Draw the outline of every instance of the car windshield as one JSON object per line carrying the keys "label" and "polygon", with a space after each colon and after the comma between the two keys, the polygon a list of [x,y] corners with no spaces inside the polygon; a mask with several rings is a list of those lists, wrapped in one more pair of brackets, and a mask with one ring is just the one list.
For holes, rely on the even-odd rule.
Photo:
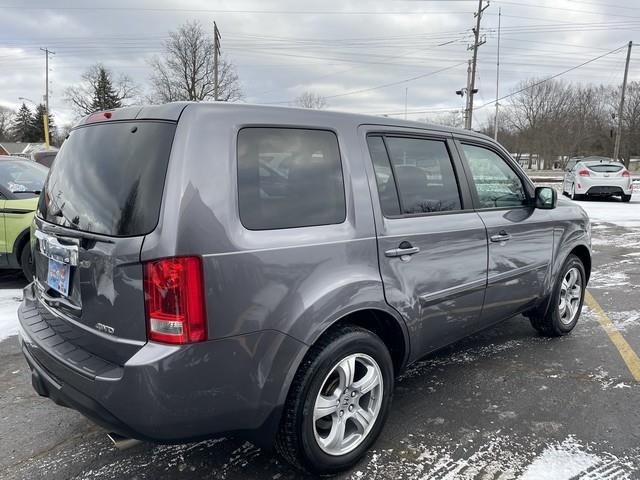
{"label": "car windshield", "polygon": [[623,167],[622,165],[612,164],[596,164],[592,165],[586,165],[589,169],[595,172],[604,173],[612,173],[619,172]]}
{"label": "car windshield", "polygon": [[40,192],[46,179],[48,172],[47,168],[36,163],[24,160],[9,160],[5,161],[0,161],[0,185],[11,193],[19,195],[21,194],[33,196],[34,194]]}

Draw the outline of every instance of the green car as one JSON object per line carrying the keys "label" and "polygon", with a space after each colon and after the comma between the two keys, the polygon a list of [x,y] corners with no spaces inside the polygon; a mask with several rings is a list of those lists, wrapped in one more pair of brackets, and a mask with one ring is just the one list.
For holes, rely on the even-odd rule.
{"label": "green car", "polygon": [[48,168],[29,160],[17,157],[0,156],[0,268],[21,269],[28,281],[33,279],[33,263],[29,239],[30,228],[38,202],[38,198],[48,173]]}

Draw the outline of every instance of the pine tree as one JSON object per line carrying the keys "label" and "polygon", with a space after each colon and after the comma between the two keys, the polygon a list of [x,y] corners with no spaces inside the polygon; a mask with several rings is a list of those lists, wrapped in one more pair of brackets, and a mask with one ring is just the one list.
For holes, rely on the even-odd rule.
{"label": "pine tree", "polygon": [[[30,141],[39,142],[45,142],[44,125],[44,116],[46,112],[46,108],[44,104],[39,104],[36,109],[33,119],[33,139]],[[55,127],[54,122],[53,115],[49,114],[48,120],[49,130],[49,136],[51,142],[55,132]]]}
{"label": "pine tree", "polygon": [[31,142],[35,141],[35,131],[34,118],[31,111],[24,102],[14,117],[10,130],[14,141],[21,142]]}
{"label": "pine tree", "polygon": [[102,65],[98,65],[98,72],[91,106],[93,111],[99,111],[112,109],[121,107],[122,105],[121,100],[113,85],[110,74]]}

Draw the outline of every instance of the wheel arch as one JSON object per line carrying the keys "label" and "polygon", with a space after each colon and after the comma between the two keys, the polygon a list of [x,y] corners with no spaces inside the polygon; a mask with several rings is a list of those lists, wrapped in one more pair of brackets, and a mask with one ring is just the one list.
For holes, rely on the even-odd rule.
{"label": "wheel arch", "polygon": [[306,348],[297,355],[288,372],[283,376],[284,380],[276,407],[260,429],[249,436],[252,441],[256,441],[261,447],[269,448],[273,446],[282,416],[283,408],[289,394],[293,380],[300,367],[304,362],[311,347],[327,334],[337,328],[344,325],[353,325],[370,331],[379,336],[388,349],[392,358],[395,376],[399,375],[407,365],[410,354],[409,332],[402,317],[385,303],[381,305],[373,305],[367,304],[355,306],[339,315],[331,322],[323,325],[323,329],[315,333],[306,343]]}
{"label": "wheel arch", "polygon": [[21,268],[20,260],[23,249],[29,245],[30,235],[30,228],[27,228],[20,232],[14,241],[11,255],[9,259],[9,267]]}

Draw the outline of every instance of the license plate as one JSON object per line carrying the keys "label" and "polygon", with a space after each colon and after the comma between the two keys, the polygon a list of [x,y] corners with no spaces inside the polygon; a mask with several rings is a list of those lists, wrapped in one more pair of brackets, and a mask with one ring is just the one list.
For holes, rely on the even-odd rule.
{"label": "license plate", "polygon": [[69,285],[70,265],[57,261],[53,259],[49,259],[48,264],[47,284],[53,289],[65,296],[68,296]]}

